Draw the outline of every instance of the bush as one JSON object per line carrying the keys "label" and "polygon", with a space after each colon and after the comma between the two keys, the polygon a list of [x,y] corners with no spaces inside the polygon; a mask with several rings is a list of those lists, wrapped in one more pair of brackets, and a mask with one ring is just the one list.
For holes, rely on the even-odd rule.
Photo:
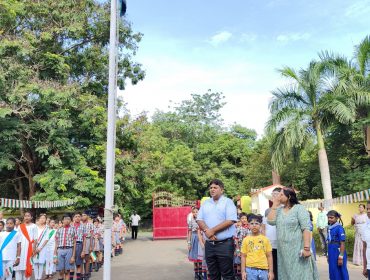
{"label": "bush", "polygon": [[[346,237],[346,241],[345,243],[347,254],[350,257],[354,256],[353,255],[354,244],[355,238],[355,231],[353,226],[346,226],[345,229]],[[314,237],[317,254],[323,253],[322,252],[321,247],[321,243],[319,234],[316,228],[313,233],[313,237]]]}

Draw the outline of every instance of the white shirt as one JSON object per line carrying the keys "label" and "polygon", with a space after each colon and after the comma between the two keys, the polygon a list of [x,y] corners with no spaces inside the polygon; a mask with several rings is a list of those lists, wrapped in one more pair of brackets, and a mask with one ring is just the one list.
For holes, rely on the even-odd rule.
{"label": "white shirt", "polygon": [[137,226],[139,225],[139,221],[142,219],[140,217],[137,213],[136,215],[132,215],[131,218],[131,225],[133,226]]}
{"label": "white shirt", "polygon": [[367,245],[366,250],[367,268],[368,269],[370,269],[370,224],[369,222],[367,223],[362,228],[362,241],[366,242]]}
{"label": "white shirt", "polygon": [[[20,238],[21,236],[19,232],[17,232],[12,239],[8,244],[3,250],[2,252],[4,261],[11,261],[16,260],[17,248],[17,244],[21,242]],[[1,248],[3,243],[7,237],[10,233],[11,232],[1,232],[0,235],[0,248]]]}
{"label": "white shirt", "polygon": [[193,215],[191,211],[187,216],[187,222],[188,226],[189,226],[193,218]]}
{"label": "white shirt", "polygon": [[267,222],[267,218],[265,216],[263,219],[263,224],[265,224],[265,233],[266,237],[270,240],[271,245],[273,249],[277,249],[277,239],[276,226],[269,225]]}

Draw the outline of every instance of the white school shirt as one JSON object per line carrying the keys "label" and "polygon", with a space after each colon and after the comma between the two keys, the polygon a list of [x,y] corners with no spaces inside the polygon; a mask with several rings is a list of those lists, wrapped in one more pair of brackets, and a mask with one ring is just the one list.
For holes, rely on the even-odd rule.
{"label": "white school shirt", "polygon": [[362,228],[362,235],[361,235],[363,243],[364,242],[366,242],[367,248],[366,246],[366,250],[367,268],[369,271],[370,267],[370,225],[369,220]]}
{"label": "white school shirt", "polygon": [[267,222],[267,218],[265,217],[263,217],[263,224],[265,224],[265,235],[269,240],[273,249],[277,249],[277,237],[276,226],[269,225]]}
{"label": "white school shirt", "polygon": [[133,226],[137,226],[139,225],[139,221],[141,220],[140,216],[136,214],[137,215],[132,215],[131,218],[131,223],[132,221],[131,225]]}
{"label": "white school shirt", "polygon": [[[17,244],[21,242],[20,237],[21,235],[17,232],[12,239],[8,244],[3,250],[2,252],[3,256],[3,261],[14,261],[16,260],[17,248]],[[7,237],[10,233],[11,232],[1,232],[0,235],[0,248],[1,248],[3,243]]]}

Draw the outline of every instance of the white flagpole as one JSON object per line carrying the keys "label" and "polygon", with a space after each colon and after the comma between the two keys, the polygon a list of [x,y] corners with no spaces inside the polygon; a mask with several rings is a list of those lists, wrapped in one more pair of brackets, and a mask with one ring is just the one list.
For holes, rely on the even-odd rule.
{"label": "white flagpole", "polygon": [[[116,69],[117,57],[116,59],[117,51],[117,0],[111,0],[110,23],[109,61],[109,75],[108,98],[108,114],[107,137],[106,166],[106,186],[105,199],[104,222],[104,244],[111,244],[111,238],[113,218],[113,214],[112,210],[113,206],[113,190],[114,184],[115,162],[115,137],[116,115],[116,100],[117,82],[116,77],[117,73]],[[111,253],[110,246],[104,246],[104,257],[103,280],[111,280]]]}

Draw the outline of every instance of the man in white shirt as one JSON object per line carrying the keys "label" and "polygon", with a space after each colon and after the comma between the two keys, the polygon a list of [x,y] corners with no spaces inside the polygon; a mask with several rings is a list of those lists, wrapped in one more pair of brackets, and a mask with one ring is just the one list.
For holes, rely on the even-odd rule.
{"label": "man in white shirt", "polygon": [[362,230],[363,250],[363,275],[369,279],[370,279],[370,201],[367,201],[367,217],[368,215],[367,223],[363,226]]}
{"label": "man in white shirt", "polygon": [[324,207],[322,205],[318,208],[319,212],[317,218],[316,226],[320,237],[322,252],[323,250],[323,255],[326,256],[327,254],[327,246],[326,242],[327,236],[327,232],[328,222],[327,213],[328,212],[324,211]]}
{"label": "man in white shirt", "polygon": [[132,238],[133,240],[137,239],[138,230],[139,222],[141,219],[139,215],[134,211],[130,218],[131,222]]}
{"label": "man in white shirt", "polygon": [[0,233],[0,266],[1,264],[0,271],[0,279],[7,280],[12,280],[13,267],[18,265],[20,260],[21,248],[21,238],[20,240],[21,234],[18,232],[14,231],[15,222],[15,218],[8,218],[6,225],[6,231]]}
{"label": "man in white shirt", "polygon": [[[263,222],[265,225],[265,234],[267,238],[268,238],[270,242],[272,247],[273,263],[273,269],[275,277],[273,279],[278,280],[278,276],[277,257],[277,239],[276,226],[269,225],[267,222],[267,217],[270,211],[271,211],[271,207],[265,211],[265,216],[263,220]],[[281,191],[281,187],[276,187],[272,192],[272,198],[278,196]]]}

